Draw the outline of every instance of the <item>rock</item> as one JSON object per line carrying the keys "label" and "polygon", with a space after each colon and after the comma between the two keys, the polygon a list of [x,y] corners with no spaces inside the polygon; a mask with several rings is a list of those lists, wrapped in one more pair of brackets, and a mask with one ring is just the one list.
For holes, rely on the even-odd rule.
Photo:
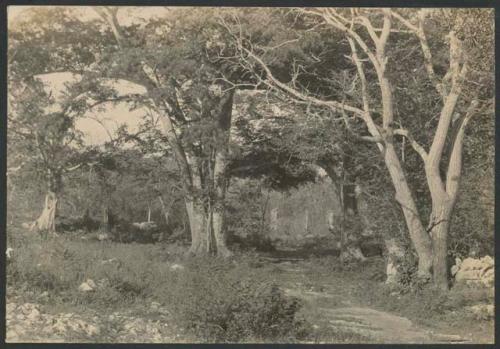
{"label": "rock", "polygon": [[98,235],[97,233],[97,238],[99,241],[103,241],[110,240],[110,237],[108,233],[99,233]]}
{"label": "rock", "polygon": [[23,222],[21,225],[22,228],[29,229],[31,228],[32,223]]}
{"label": "rock", "polygon": [[174,264],[170,266],[170,269],[173,270],[181,270],[185,269],[185,267],[179,264]]}
{"label": "rock", "polygon": [[14,252],[13,248],[9,247],[6,250],[6,257],[9,262],[11,260],[13,255],[13,250]]}
{"label": "rock", "polygon": [[484,257],[479,259],[475,259],[470,257],[460,263],[456,263],[451,269],[451,272],[457,282],[462,282],[472,286],[483,285],[487,287],[493,287],[494,283],[494,262],[493,258],[489,256]]}
{"label": "rock", "polygon": [[83,292],[87,292],[94,291],[95,288],[97,287],[93,280],[89,279],[88,279],[80,285],[78,289]]}
{"label": "rock", "polygon": [[386,267],[386,277],[387,275],[386,283],[391,284],[397,283],[398,279],[398,271],[396,267],[392,261],[388,261]]}
{"label": "rock", "polygon": [[494,259],[490,256],[486,255],[488,256],[486,256],[482,258],[481,257],[481,262],[486,265],[490,266],[494,266]]}
{"label": "rock", "polygon": [[495,314],[494,313],[494,305],[492,304],[479,304],[467,307],[468,310],[474,314],[476,318],[481,319],[490,319],[494,318]]}
{"label": "rock", "polygon": [[33,322],[33,321],[37,321],[41,316],[39,310],[35,308],[33,308],[30,313],[26,316],[26,319]]}

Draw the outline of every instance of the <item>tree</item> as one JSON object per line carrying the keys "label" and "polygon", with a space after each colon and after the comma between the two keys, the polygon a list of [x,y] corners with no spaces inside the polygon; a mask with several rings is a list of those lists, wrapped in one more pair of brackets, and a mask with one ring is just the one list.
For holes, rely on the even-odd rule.
{"label": "tree", "polygon": [[[166,137],[177,162],[184,194],[185,204],[189,217],[192,240],[191,253],[216,253],[222,256],[230,256],[230,252],[226,247],[224,233],[224,206],[227,177],[225,171],[235,86],[229,84],[222,76],[228,77],[230,82],[232,72],[218,62],[211,59],[211,52],[220,50],[221,40],[214,31],[213,10],[167,9],[162,17],[144,20],[125,25],[119,22],[118,8],[108,7],[94,8],[98,16],[88,20],[81,20],[69,8],[56,8],[44,18],[47,10],[42,10],[34,17],[37,28],[25,23],[14,35],[15,43],[13,62],[17,63],[19,74],[31,76],[44,73],[67,72],[81,76],[80,87],[82,94],[92,90],[96,103],[125,101],[135,108],[143,108],[159,116]],[[119,85],[124,83],[133,84],[138,92],[121,95]],[[33,58],[38,56],[44,58],[33,65]],[[175,20],[180,16],[184,17],[182,21]],[[30,50],[32,57],[25,53]]]}
{"label": "tree", "polygon": [[9,145],[10,151],[18,170],[34,167],[45,181],[46,193],[43,210],[39,217],[33,222],[31,229],[46,233],[56,233],[56,220],[58,204],[63,187],[63,176],[81,166],[81,134],[75,128],[75,120],[77,116],[66,102],[57,101],[46,88],[41,80],[34,79],[25,84],[11,81],[9,93]]}
{"label": "tree", "polygon": [[[166,137],[173,152],[180,172],[190,226],[192,241],[190,254],[213,253],[226,257],[231,254],[226,245],[224,231],[225,197],[227,179],[225,171],[232,112],[234,89],[215,81],[220,77],[218,65],[210,60],[208,42],[215,39],[209,24],[201,30],[200,23],[208,24],[200,18],[189,14],[181,23],[172,20],[179,14],[175,11],[170,11],[166,20],[153,21],[143,28],[132,26],[127,27],[121,26],[117,18],[118,8],[98,8],[97,12],[110,28],[117,45],[113,48],[111,57],[121,63],[114,69],[107,65],[99,66],[104,76],[127,80],[143,87],[146,91],[145,98],[141,99],[142,104],[160,117]],[[208,19],[207,14],[198,13],[197,16]]]}
{"label": "tree", "polygon": [[[351,9],[339,10],[331,8],[297,10],[297,15],[302,17],[306,30],[298,31],[299,35],[322,26],[329,34],[332,30],[342,33],[348,43],[351,53],[348,58],[355,67],[358,93],[350,96],[333,88],[330,94],[335,97],[328,99],[319,90],[312,90],[300,84],[300,77],[315,75],[298,64],[286,83],[273,70],[272,64],[268,61],[271,48],[251,40],[242,28],[240,18],[221,22],[232,36],[234,44],[240,52],[239,63],[255,75],[260,84],[280,93],[286,93],[298,103],[327,108],[342,121],[349,131],[362,125],[364,131],[358,134],[358,138],[375,144],[381,154],[395,190],[395,198],[402,210],[410,236],[419,258],[418,265],[418,275],[426,279],[433,275],[435,284],[444,289],[448,288],[446,257],[449,225],[457,198],[461,174],[463,146],[466,127],[473,116],[486,112],[491,112],[491,93],[484,92],[491,79],[491,69],[486,72],[489,78],[480,77],[470,70],[473,47],[464,44],[471,32],[462,31],[463,37],[459,37],[456,26],[451,28],[434,21],[433,40],[440,42],[442,48],[448,48],[448,67],[443,69],[444,63],[436,64],[425,30],[426,20],[434,15],[427,10],[411,11],[404,15],[395,10],[367,10]],[[417,66],[424,66],[427,74],[427,81],[435,90],[439,99],[440,108],[437,120],[429,120],[434,130],[420,141],[413,135],[419,130],[410,130],[401,126],[401,119],[410,124],[412,119],[398,114],[394,91],[397,86],[397,62],[393,44],[401,40],[417,37],[421,60],[417,62]],[[421,158],[431,202],[431,211],[426,229],[408,181],[396,141],[397,137],[402,137]],[[477,23],[485,24],[487,29],[483,29],[483,37],[493,37],[491,12],[480,11],[475,13]],[[422,143],[429,143],[429,151]],[[434,98],[428,93],[425,98]]]}

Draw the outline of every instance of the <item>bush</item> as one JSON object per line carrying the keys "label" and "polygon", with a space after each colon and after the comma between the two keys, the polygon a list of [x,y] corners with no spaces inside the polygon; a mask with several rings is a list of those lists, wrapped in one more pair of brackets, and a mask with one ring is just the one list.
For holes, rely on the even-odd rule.
{"label": "bush", "polygon": [[164,302],[173,306],[180,322],[181,326],[201,340],[209,342],[279,341],[284,339],[304,337],[307,333],[306,324],[295,316],[302,305],[297,299],[287,297],[275,284],[256,275],[254,271],[245,263],[235,266],[222,262],[203,258],[197,260],[189,261],[185,270],[181,272],[175,283],[175,289],[169,288],[170,294],[162,294],[170,298]]}

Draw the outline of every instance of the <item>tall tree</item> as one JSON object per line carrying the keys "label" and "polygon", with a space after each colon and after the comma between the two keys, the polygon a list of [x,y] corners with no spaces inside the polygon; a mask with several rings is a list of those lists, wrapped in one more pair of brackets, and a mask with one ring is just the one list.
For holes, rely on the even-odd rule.
{"label": "tall tree", "polygon": [[[140,15],[131,23],[124,24],[119,11],[135,10],[109,7],[84,8],[87,12],[85,18],[78,18],[78,9],[60,8],[42,9],[34,14],[32,22],[21,25],[13,30],[12,60],[20,78],[42,74],[66,72],[80,76],[80,88],[82,95],[91,91],[96,103],[126,101],[136,108],[143,108],[158,116],[162,124],[163,131],[178,165],[192,237],[191,253],[216,253],[222,256],[231,255],[225,243],[224,230],[224,206],[227,178],[225,171],[235,86],[228,83],[235,73],[211,57],[213,51],[218,52],[223,46],[222,40],[214,29],[214,9],[166,9],[160,17],[145,19]],[[124,85],[133,86],[134,93],[121,93]]]}
{"label": "tall tree", "polygon": [[[473,45],[470,36],[479,32],[491,45],[493,34],[492,11],[482,10],[472,13],[476,22],[468,22],[470,27],[476,26],[476,30],[464,30],[464,20],[452,22],[452,26],[435,19],[443,13],[422,10],[401,11],[386,9],[336,9],[332,8],[316,9],[298,9],[295,14],[303,17],[302,28],[294,40],[283,41],[281,46],[297,41],[309,31],[324,30],[329,33],[340,33],[345,39],[351,52],[347,58],[355,69],[356,81],[353,85],[359,93],[349,95],[332,87],[329,98],[321,90],[308,88],[300,78],[315,76],[315,72],[308,71],[298,62],[286,81],[272,67],[271,46],[264,46],[249,36],[241,24],[242,19],[235,17],[222,23],[233,37],[233,42],[240,52],[239,63],[256,76],[256,80],[277,92],[285,93],[300,103],[323,107],[331,110],[332,114],[342,118],[346,128],[363,127],[362,133],[358,133],[359,138],[375,144],[382,156],[396,193],[395,198],[402,210],[410,236],[419,258],[418,273],[423,278],[434,277],[434,282],[445,290],[448,286],[446,259],[448,229],[457,197],[461,174],[463,146],[466,127],[473,116],[486,112],[491,113],[491,65],[484,65],[484,76],[471,69],[475,51],[483,49]],[[402,40],[416,39],[414,52],[421,51],[413,69],[417,70],[419,66],[425,67],[426,80],[436,91],[436,99],[429,91],[423,96],[423,100],[435,100],[439,106],[438,116],[433,115],[428,124],[432,126],[427,135],[417,138],[418,129],[407,129],[403,124],[412,125],[411,117],[397,113],[397,101],[394,95],[396,89],[400,87],[398,74],[397,45]],[[431,211],[426,228],[402,164],[401,154],[396,138],[402,136],[421,159],[431,202]],[[442,54],[434,56],[424,27],[429,24],[433,25],[432,42],[448,51],[447,58]],[[455,14],[455,19],[466,18],[466,14]],[[425,110],[413,114],[426,115]],[[442,10],[447,15],[452,10]]]}

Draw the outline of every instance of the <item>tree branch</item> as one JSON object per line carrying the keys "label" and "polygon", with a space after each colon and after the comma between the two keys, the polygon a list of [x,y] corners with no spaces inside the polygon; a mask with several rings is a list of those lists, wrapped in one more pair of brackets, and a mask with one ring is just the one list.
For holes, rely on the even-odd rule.
{"label": "tree branch", "polygon": [[414,139],[408,130],[404,129],[397,129],[393,131],[394,136],[395,135],[399,135],[405,137],[409,142],[412,147],[420,156],[424,162],[424,164],[427,160],[428,155],[424,148]]}
{"label": "tree branch", "polygon": [[456,131],[454,135],[452,135],[452,148],[447,172],[446,183],[446,191],[451,200],[455,200],[458,190],[462,167],[463,153],[463,147],[465,131],[468,124],[472,117],[481,113],[488,105],[488,103],[483,104],[482,108],[478,110],[479,101],[473,100],[470,104],[465,114],[456,127]]}

